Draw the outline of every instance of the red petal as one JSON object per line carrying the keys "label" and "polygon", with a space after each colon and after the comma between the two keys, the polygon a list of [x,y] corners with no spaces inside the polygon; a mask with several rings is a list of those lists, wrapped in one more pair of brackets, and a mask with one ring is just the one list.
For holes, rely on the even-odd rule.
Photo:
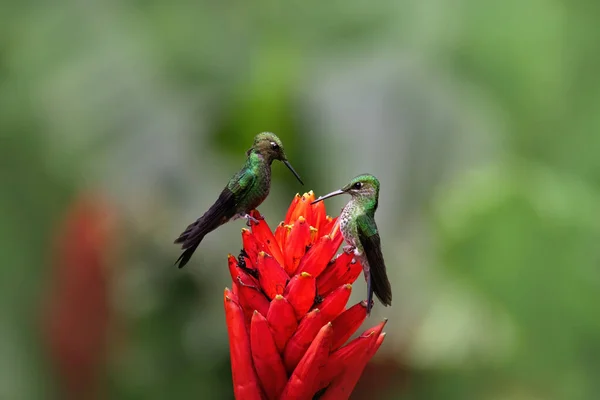
{"label": "red petal", "polygon": [[380,334],[377,340],[375,345],[370,349],[370,353],[371,351],[374,356],[382,344],[385,338],[386,334],[385,332],[384,332]]}
{"label": "red petal", "polygon": [[283,352],[288,341],[295,331],[298,325],[294,309],[288,301],[282,295],[277,295],[271,302],[267,315],[267,317],[275,343],[279,352]]}
{"label": "red petal", "polygon": [[238,272],[237,271],[238,266],[238,262],[236,258],[231,254],[228,254],[228,265],[229,271],[233,281],[236,281],[237,279]]}
{"label": "red petal", "polygon": [[356,304],[343,312],[336,318],[332,322],[334,329],[334,337],[332,341],[332,349],[335,350],[342,346],[356,331],[362,324],[367,316],[366,303],[365,301]]}
{"label": "red petal", "polygon": [[282,253],[285,248],[286,242],[292,227],[291,225],[288,225],[283,222],[281,222],[276,229],[274,236],[282,251]]}
{"label": "red petal", "polygon": [[[230,290],[230,289],[226,287],[225,290],[225,296],[229,297],[229,298],[237,304],[239,305],[239,300],[238,295],[234,292],[236,291]],[[237,286],[234,283],[233,287]]]}
{"label": "red petal", "polygon": [[[257,257],[258,253],[264,249],[262,247],[259,243],[254,235],[247,229],[243,227],[242,232],[242,237],[243,247],[249,258],[252,264],[252,266],[256,266]],[[248,264],[247,267],[252,268]]]}
{"label": "red petal", "polygon": [[301,199],[301,196],[298,194],[296,194],[289,207],[285,217],[284,224],[289,224],[294,213],[297,206]]}
{"label": "red petal", "polygon": [[240,304],[248,314],[257,309],[261,314],[266,315],[268,311],[269,305],[269,301],[260,290],[260,288],[256,286],[246,284],[241,276],[237,280],[238,290],[239,292]]}
{"label": "red petal", "polygon": [[348,284],[343,285],[329,294],[322,302],[319,307],[321,311],[323,319],[326,321],[331,321],[337,317],[343,311],[351,293],[352,285]]}
{"label": "red petal", "polygon": [[307,247],[310,243],[310,228],[304,217],[300,216],[294,224],[286,241],[284,254],[285,260],[285,269],[291,276],[296,270],[301,258],[304,256]]}
{"label": "red petal", "polygon": [[286,286],[289,277],[287,274],[275,259],[263,251],[258,254],[257,267],[259,274],[259,280],[261,287],[265,293],[270,299],[274,298],[277,294],[282,294]]}
{"label": "red petal", "polygon": [[323,272],[341,244],[343,239],[342,235],[337,235],[337,238],[333,241],[330,235],[324,235],[318,239],[318,240],[302,258],[298,267],[298,272],[307,272],[316,277],[318,277]]}
{"label": "red petal", "polygon": [[333,263],[328,265],[325,270],[317,279],[317,293],[322,296],[327,295],[332,290],[346,283],[354,283],[362,271],[362,265],[354,259],[354,255],[343,252],[335,259]]}
{"label": "red petal", "polygon": [[289,218],[289,220],[286,215],[286,223],[295,223],[301,217],[309,221],[312,221],[312,208],[310,203],[315,200],[314,192],[310,191],[309,193],[305,193],[299,200]]}
{"label": "red petal", "polygon": [[293,277],[290,281],[284,293],[284,295],[288,301],[293,307],[295,311],[297,319],[301,319],[310,309],[314,303],[316,292],[316,279],[307,273],[302,273]]}
{"label": "red petal", "polygon": [[269,254],[275,258],[280,265],[284,265],[284,259],[283,254],[281,248],[277,242],[274,235],[266,222],[259,212],[255,210],[250,214],[254,217],[259,221],[258,224],[252,224],[252,232],[257,241],[266,249]]}
{"label": "red petal", "polygon": [[318,235],[318,231],[315,227],[311,226],[309,226],[310,232],[309,246],[312,246],[315,242],[319,236]]}
{"label": "red petal", "polygon": [[[330,234],[334,233],[339,232],[339,224],[337,224],[338,218],[338,217],[333,218],[329,216],[327,216],[322,229],[322,234]],[[334,231],[334,227],[336,228]]]}
{"label": "red petal", "polygon": [[317,229],[319,237],[330,232],[324,232],[324,228],[326,221],[326,214],[325,203],[322,201],[311,205],[312,211],[312,220],[308,222]]}
{"label": "red petal", "polygon": [[243,312],[239,305],[232,300],[232,293],[226,288],[224,299],[227,326],[228,330],[234,390],[235,397],[239,399],[261,399],[262,396],[257,376],[253,367],[250,346],[250,341],[246,329]]}
{"label": "red petal", "polygon": [[281,399],[310,399],[315,393],[317,378],[322,372],[326,364],[330,349],[331,339],[333,330],[331,324],[327,324],[320,329],[317,336],[308,349],[306,353],[294,371],[285,389]]}
{"label": "red petal", "polygon": [[278,399],[285,387],[287,382],[287,374],[279,353],[277,349],[267,321],[258,311],[254,311],[251,323],[251,332],[250,339],[252,354],[252,358],[254,362],[254,366],[262,387],[268,399]]}
{"label": "red petal", "polygon": [[[381,332],[387,320],[385,320],[375,327],[368,330],[360,336],[369,336],[369,347],[367,351],[356,351],[357,357],[353,362],[345,362],[346,367],[344,373],[338,376],[331,382],[322,399],[326,400],[348,399],[351,393],[359,379],[366,365],[375,353],[383,341],[385,336]],[[337,350],[341,353],[344,348]],[[334,354],[332,354],[331,358],[334,358]]]}
{"label": "red petal", "polygon": [[361,336],[364,335],[369,335],[373,332],[374,332],[378,335],[381,334],[382,331],[386,324],[388,320],[386,317],[385,319],[375,326],[370,328],[363,332]]}
{"label": "red petal", "polygon": [[230,274],[233,282],[236,283],[241,280],[244,285],[254,287],[258,289],[259,287],[259,283],[255,278],[248,274],[238,266],[238,262],[236,258],[230,254],[228,257],[228,265]]}
{"label": "red petal", "polygon": [[302,358],[310,345],[321,328],[326,322],[322,319],[322,314],[318,308],[308,313],[301,321],[295,333],[290,339],[283,353],[283,358],[287,371],[291,372]]}
{"label": "red petal", "polygon": [[319,382],[317,390],[321,389],[329,385],[331,381],[345,372],[348,365],[356,364],[358,362],[367,354],[375,338],[375,332],[361,335],[345,346],[332,353],[329,358],[325,369],[319,377]]}

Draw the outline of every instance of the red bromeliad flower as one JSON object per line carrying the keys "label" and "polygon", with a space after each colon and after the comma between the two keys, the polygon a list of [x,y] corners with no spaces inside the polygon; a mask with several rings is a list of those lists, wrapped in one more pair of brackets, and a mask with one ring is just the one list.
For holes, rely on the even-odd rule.
{"label": "red bromeliad flower", "polygon": [[343,345],[363,322],[367,314],[365,301],[346,309],[353,283],[362,272],[362,265],[346,252],[336,255],[343,239],[336,219],[326,216],[324,202],[310,204],[315,195],[311,192],[302,196],[296,195],[290,206],[285,219],[273,232],[257,211],[251,213],[260,222],[251,224],[251,230],[242,229],[243,250],[238,259],[229,254],[228,263],[233,282],[231,290],[225,288],[224,301],[230,346],[234,391],[236,399],[311,399],[318,393],[321,399],[348,399],[367,363],[383,342],[385,320],[347,344]]}
{"label": "red bromeliad flower", "polygon": [[115,243],[116,221],[112,206],[96,194],[81,195],[69,208],[68,212],[56,233],[56,241],[48,297],[43,300],[43,324],[44,338],[49,351],[50,361],[60,380],[61,397],[68,399],[89,399],[104,398],[101,385],[107,357],[109,330],[114,316],[110,304],[109,294],[111,285],[110,262]]}

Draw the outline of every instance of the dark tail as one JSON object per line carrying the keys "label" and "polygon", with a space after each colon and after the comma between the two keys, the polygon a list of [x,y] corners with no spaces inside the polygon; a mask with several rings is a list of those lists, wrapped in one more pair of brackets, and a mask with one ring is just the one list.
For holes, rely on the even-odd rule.
{"label": "dark tail", "polygon": [[199,245],[206,235],[228,221],[234,214],[234,206],[232,192],[225,188],[218,199],[203,216],[197,219],[194,223],[190,224],[182,234],[175,240],[174,244],[181,244],[184,251],[174,264],[178,264],[179,268],[183,268],[188,262]]}
{"label": "dark tail", "polygon": [[196,244],[189,248],[184,251],[180,256],[175,263],[175,265],[179,264],[177,268],[183,268],[188,262],[191,258],[196,249],[200,243],[202,239],[200,239]]}
{"label": "dark tail", "polygon": [[184,232],[175,240],[174,244],[182,244],[182,248],[184,251],[180,256],[175,263],[179,268],[183,268],[189,261],[197,248],[207,233],[217,228],[209,225],[206,220],[205,215],[188,226]]}
{"label": "dark tail", "polygon": [[384,267],[380,268],[370,269],[369,280],[371,284],[370,292],[368,297],[372,298],[372,294],[373,292],[376,296],[384,306],[391,306],[392,300],[392,294],[391,285],[389,281]]}

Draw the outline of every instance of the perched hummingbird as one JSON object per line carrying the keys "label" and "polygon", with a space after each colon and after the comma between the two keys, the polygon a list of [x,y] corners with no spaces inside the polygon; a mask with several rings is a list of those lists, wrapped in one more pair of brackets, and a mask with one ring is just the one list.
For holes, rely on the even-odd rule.
{"label": "perched hummingbird", "polygon": [[348,252],[354,250],[355,254],[361,262],[367,284],[367,313],[371,311],[373,292],[385,307],[391,305],[392,295],[391,286],[387,276],[383,255],[381,249],[380,238],[374,216],[376,210],[378,206],[378,200],[380,184],[375,176],[368,174],[363,174],[354,178],[345,186],[341,189],[320,197],[311,203],[313,204],[331,197],[346,193],[351,195],[351,199],[343,209],[339,218],[342,236],[349,246],[344,246],[344,251]]}
{"label": "perched hummingbird", "polygon": [[174,244],[181,244],[184,251],[175,263],[181,268],[185,266],[206,234],[233,219],[242,218],[256,221],[249,213],[263,202],[269,194],[271,181],[271,165],[274,160],[280,160],[288,167],[302,185],[302,180],[288,161],[281,141],[275,134],[268,132],[262,132],[255,137],[252,147],[246,152],[247,158],[243,168],[231,178],[215,203],[199,218],[187,227],[183,233],[175,240]]}

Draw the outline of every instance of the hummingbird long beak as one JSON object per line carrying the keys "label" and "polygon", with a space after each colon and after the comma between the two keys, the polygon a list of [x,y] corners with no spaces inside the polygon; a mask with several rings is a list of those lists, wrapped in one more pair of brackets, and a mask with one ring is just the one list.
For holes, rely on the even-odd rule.
{"label": "hummingbird long beak", "polygon": [[345,191],[341,190],[337,190],[335,191],[330,193],[326,195],[320,197],[312,202],[310,203],[313,204],[314,204],[321,201],[326,199],[332,197],[346,193]]}
{"label": "hummingbird long beak", "polygon": [[304,184],[297,172],[295,171],[289,162],[290,161],[284,160],[283,161],[283,162],[290,170],[301,184],[304,185]]}

